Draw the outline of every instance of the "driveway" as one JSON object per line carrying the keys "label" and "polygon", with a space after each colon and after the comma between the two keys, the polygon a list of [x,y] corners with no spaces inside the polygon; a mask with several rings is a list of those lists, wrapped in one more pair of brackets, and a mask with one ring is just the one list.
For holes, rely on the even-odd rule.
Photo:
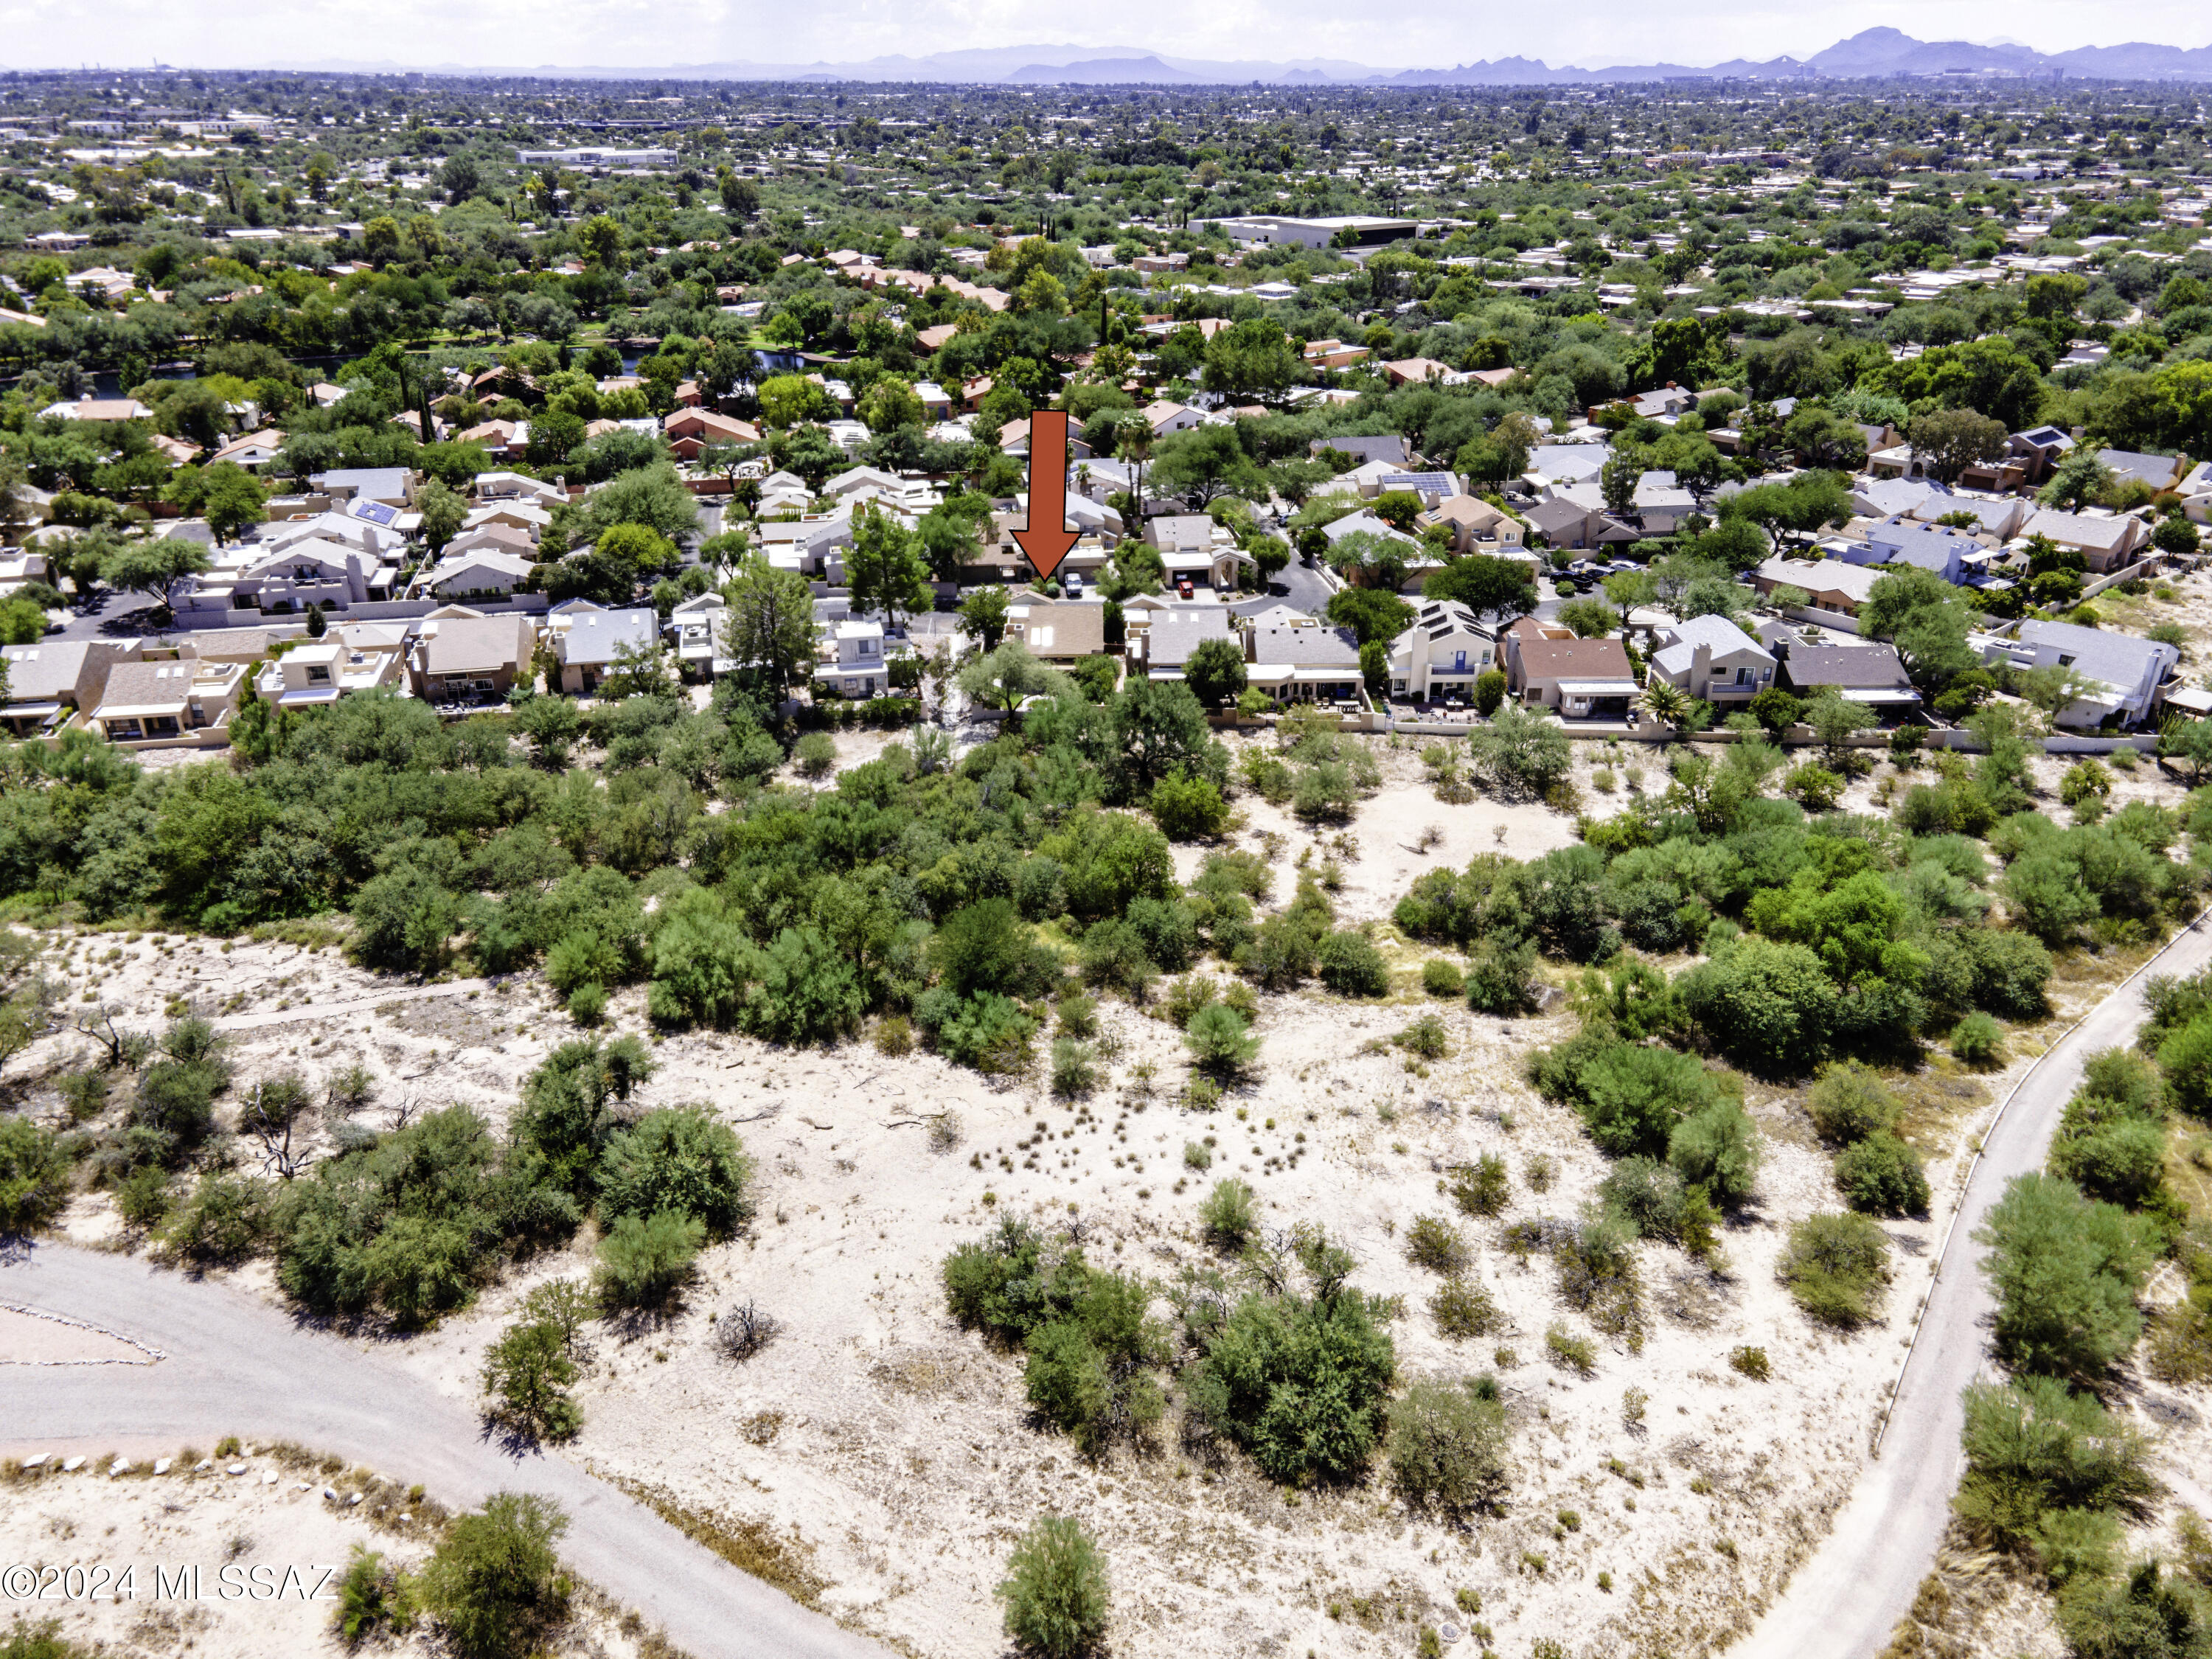
{"label": "driveway", "polygon": [[2212,935],[2199,921],[2090,1012],[2024,1079],[1988,1136],[1939,1262],[1918,1340],[1905,1364],[1880,1449],[1826,1540],[1738,1653],[1740,1659],[1862,1659],[1882,1650],[1932,1565],[1961,1471],[1962,1389],[1979,1376],[2002,1376],[1991,1354],[1988,1331],[1995,1310],[1972,1235],[2012,1178],[2041,1169],[2063,1107],[2080,1081],[2086,1055],[2130,1042],[2145,1015],[2142,984],[2153,974],[2187,976],[2212,962]]}
{"label": "driveway", "polygon": [[0,1366],[0,1452],[21,1456],[38,1450],[157,1454],[233,1432],[261,1439],[287,1438],[423,1486],[449,1506],[472,1506],[496,1490],[536,1491],[557,1501],[571,1518],[562,1554],[580,1574],[665,1630],[671,1640],[702,1659],[738,1655],[794,1659],[884,1659],[884,1650],[720,1560],[614,1489],[556,1454],[510,1456],[482,1434],[475,1414],[369,1349],[303,1325],[229,1287],[150,1267],[145,1261],[43,1242],[0,1256],[0,1304],[67,1316],[131,1339],[167,1356],[153,1365]]}

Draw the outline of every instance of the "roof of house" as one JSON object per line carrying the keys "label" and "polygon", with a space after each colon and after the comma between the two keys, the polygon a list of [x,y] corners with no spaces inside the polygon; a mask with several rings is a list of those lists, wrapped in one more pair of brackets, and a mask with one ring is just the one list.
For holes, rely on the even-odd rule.
{"label": "roof of house", "polygon": [[405,501],[409,478],[408,469],[402,467],[338,469],[315,475],[311,482],[325,491],[343,490],[352,495],[395,502]]}
{"label": "roof of house", "polygon": [[1633,685],[1632,669],[1621,641],[1613,638],[1560,639],[1534,637],[1520,635],[1517,647],[1524,682],[1536,680],[1625,681]]}
{"label": "roof of house", "polygon": [[194,664],[181,660],[119,663],[111,667],[95,715],[106,718],[175,712],[188,704]]}
{"label": "roof of house", "polygon": [[1601,444],[1539,444],[1531,448],[1528,470],[1546,477],[1574,479],[1597,478],[1611,453],[1608,446]]}
{"label": "roof of house", "polygon": [[477,547],[446,557],[428,574],[428,584],[434,587],[447,585],[477,570],[508,577],[519,581],[527,577],[534,563],[529,557],[489,547]]}
{"label": "roof of house", "polygon": [[1883,572],[1873,566],[1856,566],[1841,560],[1824,559],[1811,562],[1774,556],[1762,562],[1756,574],[1759,577],[1776,584],[1796,586],[1809,593],[1840,592],[1855,604],[1863,604]]}
{"label": "roof of house", "polygon": [[1696,649],[1701,646],[1707,647],[1714,659],[1738,652],[1751,653],[1771,665],[1773,658],[1760,643],[1726,618],[1714,616],[1703,616],[1676,623],[1665,631],[1672,637],[1652,658],[1653,663],[1669,675],[1686,672],[1692,666]]}
{"label": "roof of house", "polygon": [[1034,653],[1060,656],[1094,654],[1104,647],[1104,604],[1097,600],[1050,600],[1036,599],[1008,608],[1009,629],[1018,626],[1024,641]]}
{"label": "roof of house", "polygon": [[1856,690],[1910,690],[1910,680],[1894,648],[1887,644],[1870,642],[1854,646],[1815,646],[1793,643],[1788,658],[1790,678],[1798,686],[1833,686],[1846,692]]}
{"label": "roof of house", "polygon": [[2098,451],[2098,459],[2120,477],[2136,479],[2157,489],[2163,489],[2173,480],[2178,468],[2177,457],[2106,448]]}
{"label": "roof of house", "polygon": [[1866,528],[1866,542],[1886,553],[1885,562],[1906,564],[1941,573],[1946,572],[1966,553],[1980,550],[1982,545],[1963,532],[1908,519],[1890,518]]}
{"label": "roof of house", "polygon": [[2057,543],[2085,548],[2110,549],[2121,545],[2130,535],[2132,527],[2140,529],[2140,521],[2125,516],[2098,516],[2048,509],[2039,509],[2022,527],[2023,535],[2043,535]]}
{"label": "roof of house", "polygon": [[1342,434],[1310,441],[1310,453],[1316,457],[1331,448],[1362,462],[1382,460],[1401,465],[1410,459],[1404,439],[1397,434]]}
{"label": "roof of house", "polygon": [[1345,666],[1356,669],[1360,657],[1357,635],[1349,629],[1329,626],[1316,627],[1267,625],[1251,629],[1250,658],[1255,663],[1301,666]]}
{"label": "roof of house", "polygon": [[528,622],[518,616],[483,616],[454,607],[456,612],[440,619],[435,633],[424,635],[423,671],[433,676],[518,667],[530,652]]}
{"label": "roof of house", "polygon": [[1509,516],[1480,496],[1462,494],[1450,496],[1439,502],[1430,514],[1431,521],[1445,521],[1485,527],[1504,520]]}
{"label": "roof of house", "polygon": [[617,611],[596,611],[575,615],[565,634],[560,636],[559,652],[562,661],[571,665],[611,663],[621,647],[650,647],[658,635],[658,614],[649,607],[636,607]]}
{"label": "roof of house", "polygon": [[1883,517],[1912,514],[1932,495],[1949,495],[1953,491],[1936,480],[1923,477],[1871,480],[1856,484],[1851,491],[1854,501],[1869,514]]}
{"label": "roof of house", "polygon": [[2072,666],[2085,675],[2130,690],[2141,683],[2146,667],[2156,665],[2158,679],[2179,659],[2176,647],[2130,635],[2060,622],[2029,619],[2021,623],[2016,635],[2021,642],[2057,649],[2064,665]]}
{"label": "roof of house", "polygon": [[94,641],[63,640],[6,647],[3,655],[7,666],[6,700],[15,704],[46,702],[76,690],[86,657],[93,648]]}
{"label": "roof of house", "polygon": [[1583,526],[1589,517],[1592,509],[1569,497],[1555,496],[1535,503],[1525,511],[1524,516],[1530,524],[1548,534]]}
{"label": "roof of house", "polygon": [[1146,653],[1149,668],[1180,667],[1200,642],[1208,639],[1231,638],[1231,614],[1223,605],[1177,606],[1158,612],[1149,627]]}

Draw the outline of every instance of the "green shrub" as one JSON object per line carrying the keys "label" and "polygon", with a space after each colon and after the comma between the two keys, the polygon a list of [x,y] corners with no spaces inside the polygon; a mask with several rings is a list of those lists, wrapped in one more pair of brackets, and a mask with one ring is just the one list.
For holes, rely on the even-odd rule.
{"label": "green shrub", "polygon": [[1466,999],[1471,1010],[1503,1018],[1522,1013],[1530,1006],[1530,988],[1535,975],[1536,951],[1533,944],[1492,936],[1480,940],[1471,953],[1464,981]]}
{"label": "green shrub", "polygon": [[554,1550],[568,1522],[556,1504],[537,1494],[501,1492],[486,1500],[482,1510],[453,1519],[418,1579],[422,1605],[462,1659],[511,1659],[536,1651],[568,1621],[573,1587]]}
{"label": "green shrub", "polygon": [[1432,1013],[1425,1015],[1395,1034],[1390,1040],[1395,1045],[1416,1056],[1431,1060],[1444,1058],[1450,1053],[1446,1029],[1441,1018]]}
{"label": "green shrub", "polygon": [[1895,1129],[1902,1109],[1871,1069],[1853,1060],[1829,1064],[1807,1093],[1807,1107],[1817,1131],[1832,1144],[1848,1144],[1876,1133]]}
{"label": "green shrub", "polygon": [[600,1261],[592,1281],[604,1306],[614,1310],[665,1306],[691,1278],[696,1255],[707,1235],[704,1224],[694,1218],[672,1211],[660,1211],[647,1216],[628,1214],[618,1217],[599,1243]]}
{"label": "green shrub", "polygon": [[926,994],[915,1006],[915,1020],[929,1034],[937,1050],[953,1063],[969,1066],[989,1075],[1016,1075],[1030,1065],[1035,1022],[1012,999],[990,992],[962,1000],[941,986]]}
{"label": "green shrub", "polygon": [[1085,1097],[1097,1087],[1102,1074],[1094,1048],[1088,1043],[1064,1037],[1054,1040],[1051,1048],[1050,1088],[1057,1098],[1071,1100]]}
{"label": "green shrub", "polygon": [[794,758],[802,775],[811,780],[817,781],[827,776],[836,765],[836,751],[835,742],[826,732],[807,732],[800,737],[793,750]]}
{"label": "green shrub", "polygon": [[1165,1404],[1158,1385],[1146,1368],[1164,1358],[1165,1339],[1143,1315],[1152,1291],[1139,1280],[1090,1271],[1082,1266],[1079,1252],[1072,1253],[1060,1275],[1082,1286],[1072,1295],[1057,1282],[1054,1291],[1071,1301],[1070,1313],[1038,1326],[1027,1335],[1025,1382],[1028,1401],[1039,1415],[1070,1434],[1085,1455],[1096,1457],[1116,1437],[1149,1430],[1162,1416]]}
{"label": "green shrub", "polygon": [[571,1018],[578,1025],[588,1028],[599,1024],[603,1020],[607,1001],[607,994],[604,987],[596,982],[587,982],[577,987],[568,996],[567,1006]]}
{"label": "green shrub", "polygon": [[1613,1156],[1663,1154],[1676,1125],[1719,1100],[1716,1080],[1694,1057],[1671,1050],[1626,1042],[1597,1031],[1586,1031],[1554,1049],[1539,1051],[1531,1058],[1531,1077],[1541,1094],[1577,1108],[1595,1143]]}
{"label": "green shrub", "polygon": [[1763,1346],[1741,1346],[1730,1351],[1729,1362],[1731,1368],[1751,1381],[1765,1382],[1771,1379],[1771,1370],[1768,1357]]}
{"label": "green shrub", "polygon": [[1199,1067],[1219,1076],[1233,1076],[1256,1058],[1261,1048],[1260,1040],[1250,1035],[1245,1017],[1224,1003],[1209,1003],[1192,1015],[1184,1032],[1185,1042]]}
{"label": "green shrub", "polygon": [[1194,1170],[1201,1171],[1210,1168],[1213,1159],[1212,1150],[1200,1141],[1186,1141],[1182,1153],[1182,1161],[1185,1167]]}
{"label": "green shrub", "polygon": [[1439,1334],[1450,1340],[1463,1340],[1492,1334],[1503,1328],[1504,1321],[1490,1295],[1482,1286],[1456,1274],[1445,1279],[1431,1298],[1428,1305]]}
{"label": "green shrub", "polygon": [[1241,1250],[1257,1228],[1256,1197],[1249,1185],[1232,1177],[1218,1182],[1200,1206],[1200,1218],[1204,1233],[1219,1248],[1232,1252]]}
{"label": "green shrub", "polygon": [[2163,1573],[2155,1558],[2139,1562],[2117,1582],[2088,1576],[2059,1600],[2057,1621],[2071,1653],[2080,1659],[2195,1659],[2212,1650],[2212,1597],[2200,1583],[2179,1573]]}
{"label": "green shrub", "polygon": [[1731,1207],[1746,1202],[1753,1189],[1760,1158],[1758,1137],[1748,1115],[1738,1100],[1719,1099],[1676,1124],[1668,1139],[1668,1162],[1686,1186],[1703,1189],[1716,1204]]}
{"label": "green shrub", "polygon": [[[375,1638],[403,1633],[413,1623],[412,1583],[383,1559],[382,1555],[357,1544],[352,1547],[347,1569],[340,1581],[332,1623],[349,1647],[357,1647]],[[6,1648],[0,1648],[8,1659],[20,1658]],[[25,1654],[20,1659],[40,1659],[37,1654]]]}
{"label": "green shrub", "polygon": [[1378,1439],[1382,1407],[1395,1372],[1395,1349],[1368,1297],[1341,1286],[1350,1259],[1323,1246],[1307,1253],[1310,1265],[1321,1269],[1322,1293],[1310,1300],[1294,1294],[1249,1294],[1237,1304],[1200,1361],[1183,1376],[1188,1419],[1233,1438],[1272,1480],[1291,1485],[1350,1479],[1364,1468]]}
{"label": "green shrub", "polygon": [[2091,1395],[2073,1393],[2056,1377],[2022,1376],[2004,1383],[1972,1383],[1965,1390],[1962,1442],[1968,1464],[1954,1505],[1976,1538],[2002,1549],[2033,1549],[2046,1518],[2063,1511],[2100,1511],[2137,1516],[2159,1488],[2149,1469],[2152,1448],[2147,1437],[2125,1418],[2113,1415]]}
{"label": "green shrub", "polygon": [[1545,1339],[1547,1352],[1554,1364],[1571,1369],[1585,1377],[1594,1372],[1595,1359],[1595,1345],[1588,1338],[1575,1333],[1563,1324],[1555,1322],[1547,1328]]}
{"label": "green shrub", "polygon": [[169,1176],[155,1165],[143,1165],[113,1182],[110,1188],[118,1212],[128,1226],[149,1231],[159,1225],[169,1212],[173,1200]]}
{"label": "green shrub", "polygon": [[2134,1119],[2100,1123],[2075,1133],[2062,1132],[2051,1148],[2049,1162],[2051,1172],[2075,1182],[2087,1195],[2131,1208],[2141,1207],[2163,1186],[2166,1133],[2160,1121]]}
{"label": "green shrub", "polygon": [[2004,1030],[1990,1014],[1978,1012],[1963,1017],[1954,1028],[1949,1042],[1952,1054],[1963,1063],[1978,1068],[2002,1064],[2005,1057]]}
{"label": "green shrub", "polygon": [[1373,997],[1385,995],[1390,988],[1388,966],[1380,951],[1364,933],[1346,929],[1328,933],[1319,940],[1315,951],[1317,974],[1328,988],[1345,996]]}
{"label": "green shrub", "polygon": [[1016,1644],[1046,1659],[1067,1659],[1096,1645],[1103,1636],[1109,1608],[1104,1562],[1094,1542],[1073,1519],[1046,1514],[1037,1518],[1014,1548],[1006,1578],[995,1590],[1005,1607],[1005,1629]]}
{"label": "green shrub", "polygon": [[1442,959],[1431,959],[1423,964],[1423,987],[1426,994],[1442,998],[1456,998],[1463,994],[1466,988],[1464,975],[1457,965]]}
{"label": "green shrub", "polygon": [[1930,1200],[1930,1189],[1918,1152],[1887,1130],[1876,1132],[1845,1148],[1834,1161],[1834,1182],[1853,1210],[1870,1216],[1899,1216],[1923,1214]]}
{"label": "green shrub", "polygon": [[1504,1412],[1494,1384],[1482,1391],[1474,1379],[1455,1383],[1425,1379],[1413,1382],[1389,1408],[1386,1451],[1393,1488],[1411,1506],[1459,1515],[1490,1502],[1505,1484],[1505,1454],[1509,1437]]}
{"label": "green shrub", "polygon": [[1218,836],[1226,828],[1231,812],[1218,787],[1210,780],[1188,778],[1179,772],[1169,775],[1154,786],[1147,805],[1162,833],[1172,841],[1182,842]]}
{"label": "green shrub", "polygon": [[669,1211],[702,1222],[707,1237],[726,1238],[750,1220],[755,1210],[750,1189],[756,1167],[736,1133],[702,1106],[655,1109],[609,1138],[599,1167],[599,1204],[602,1217],[646,1216]]}
{"label": "green shrub", "polygon": [[54,1133],[27,1118],[12,1114],[0,1119],[0,1235],[29,1232],[46,1224],[64,1206],[70,1193],[70,1164]]}
{"label": "green shrub", "polygon": [[579,1374],[561,1328],[553,1323],[526,1320],[510,1326],[488,1350],[482,1374],[483,1389],[495,1402],[492,1416],[513,1432],[529,1440],[564,1441],[574,1437],[581,1424],[581,1414],[566,1392]]}
{"label": "green shrub", "polygon": [[264,1239],[269,1222],[267,1192],[263,1183],[246,1176],[212,1171],[204,1175],[187,1198],[174,1211],[163,1231],[163,1243],[167,1250],[183,1260],[201,1264],[234,1264],[252,1255]]}
{"label": "green shrub", "polygon": [[1510,1197],[1510,1177],[1505,1160],[1499,1155],[1486,1153],[1479,1155],[1473,1164],[1453,1166],[1449,1171],[1450,1193],[1462,1213],[1488,1218],[1502,1212]]}
{"label": "green shrub", "polygon": [[1407,1231],[1407,1257],[1413,1264],[1449,1278],[1463,1273],[1472,1264],[1472,1254],[1458,1231],[1444,1219],[1423,1215],[1416,1218]]}
{"label": "green shrub", "polygon": [[1860,1214],[1830,1212],[1813,1216],[1791,1226],[1789,1242],[1778,1265],[1778,1274],[1801,1307],[1816,1321],[1845,1328],[1854,1328],[1871,1316],[1875,1301],[1889,1276],[1887,1238],[1873,1221]]}
{"label": "green shrub", "polygon": [[2142,1324],[2135,1297],[2155,1253],[2149,1224],[2111,1204],[2089,1200],[2071,1182],[2054,1175],[2030,1174],[2014,1178],[1972,1237],[1991,1249],[1982,1263],[1997,1297],[1996,1334],[1998,1353],[2015,1370],[2088,1379],[2099,1376],[2134,1347]]}
{"label": "green shrub", "polygon": [[1059,1036],[1087,1042],[1097,1035],[1099,1025],[1097,1004],[1095,999],[1084,991],[1071,988],[1061,993],[1056,1006],[1057,1029]]}

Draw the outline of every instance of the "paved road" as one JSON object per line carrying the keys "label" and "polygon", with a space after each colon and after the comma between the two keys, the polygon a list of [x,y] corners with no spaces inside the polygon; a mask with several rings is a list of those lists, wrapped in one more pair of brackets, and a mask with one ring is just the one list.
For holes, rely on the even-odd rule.
{"label": "paved road", "polygon": [[482,1437],[473,1414],[384,1358],[307,1327],[229,1288],[153,1267],[140,1261],[44,1243],[0,1258],[0,1302],[71,1316],[135,1339],[169,1356],[155,1365],[10,1368],[0,1372],[0,1451],[168,1453],[187,1440],[205,1443],[226,1433],[292,1440],[423,1485],[446,1504],[469,1507],[498,1489],[537,1491],[558,1501],[572,1518],[562,1553],[580,1573],[659,1626],[698,1659],[884,1659],[883,1651],[712,1555],[607,1485],[557,1455],[509,1456]]}
{"label": "paved road", "polygon": [[1970,1236],[2014,1177],[2041,1168],[2063,1109],[2078,1084],[2087,1054],[2130,1042],[2143,1017],[2142,982],[2152,974],[2189,975],[2212,962],[2212,928],[2191,928],[2094,1009],[2025,1079],[1984,1146],[1932,1285],[1920,1340],[1906,1365],[1881,1450],[1838,1518],[1833,1531],[1739,1652],[1739,1659],[1864,1659],[1882,1650],[1932,1565],[1963,1464],[1961,1391],[1991,1363],[1988,1332],[1995,1305],[1978,1263],[1984,1252]]}

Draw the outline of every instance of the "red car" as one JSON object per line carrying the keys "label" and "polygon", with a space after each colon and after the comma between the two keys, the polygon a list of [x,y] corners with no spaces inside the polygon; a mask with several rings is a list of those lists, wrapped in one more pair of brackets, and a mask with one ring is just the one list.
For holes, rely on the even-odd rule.
{"label": "red car", "polygon": [[1176,580],[1176,592],[1179,597],[1185,599],[1194,598],[1194,587],[1191,579],[1186,577]]}

